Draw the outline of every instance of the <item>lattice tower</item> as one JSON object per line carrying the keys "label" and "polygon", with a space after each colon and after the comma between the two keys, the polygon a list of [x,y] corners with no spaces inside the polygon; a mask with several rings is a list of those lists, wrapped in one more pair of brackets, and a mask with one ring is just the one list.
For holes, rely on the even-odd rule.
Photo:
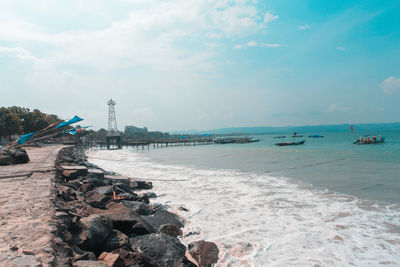
{"label": "lattice tower", "polygon": [[114,105],[115,107],[116,103],[116,102],[111,99],[107,102],[107,103],[109,107],[108,120],[108,133],[111,134],[115,134],[118,132],[116,118]]}

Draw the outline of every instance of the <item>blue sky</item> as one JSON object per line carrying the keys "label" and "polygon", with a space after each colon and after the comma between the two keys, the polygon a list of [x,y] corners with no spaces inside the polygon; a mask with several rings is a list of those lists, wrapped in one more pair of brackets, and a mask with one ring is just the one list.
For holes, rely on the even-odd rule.
{"label": "blue sky", "polygon": [[19,105],[59,115],[66,119],[76,114],[86,118],[86,123],[98,128],[107,126],[107,100],[112,97],[117,103],[116,110],[119,129],[129,125],[146,126],[153,130],[207,129],[237,126],[270,126],[347,123],[386,122],[400,121],[400,1],[315,1],[275,0],[271,1],[221,0],[131,0],[99,1],[5,0],[0,2],[0,90],[2,106]]}

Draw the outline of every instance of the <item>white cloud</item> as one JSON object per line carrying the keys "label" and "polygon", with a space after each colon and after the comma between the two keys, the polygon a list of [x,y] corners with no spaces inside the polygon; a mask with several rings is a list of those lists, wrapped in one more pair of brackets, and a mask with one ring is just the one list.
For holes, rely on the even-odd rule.
{"label": "white cloud", "polygon": [[325,110],[328,112],[347,112],[349,109],[345,107],[340,106],[336,104],[332,104]]}
{"label": "white cloud", "polygon": [[282,45],[278,44],[266,43],[261,43],[260,46],[263,47],[271,48],[275,47],[279,47]]}
{"label": "white cloud", "polygon": [[298,26],[298,29],[301,30],[306,30],[310,28],[311,27],[307,24],[303,25]]}
{"label": "white cloud", "polygon": [[234,49],[241,49],[247,47],[258,47],[271,48],[278,47],[282,46],[280,44],[266,43],[259,43],[255,41],[249,41],[248,43],[244,44],[245,45],[239,44],[234,46]]}
{"label": "white cloud", "polygon": [[249,41],[247,44],[247,46],[252,47],[256,46],[259,44],[255,41]]}
{"label": "white cloud", "polygon": [[397,78],[393,76],[390,76],[381,83],[381,88],[383,88],[385,94],[388,95],[394,94],[398,91],[400,91],[400,78]]}
{"label": "white cloud", "polygon": [[340,51],[345,51],[346,50],[345,47],[339,46],[335,48]]}
{"label": "white cloud", "polygon": [[265,14],[264,18],[264,22],[267,23],[268,23],[279,18],[279,16],[275,15],[272,14],[268,12],[268,13]]}

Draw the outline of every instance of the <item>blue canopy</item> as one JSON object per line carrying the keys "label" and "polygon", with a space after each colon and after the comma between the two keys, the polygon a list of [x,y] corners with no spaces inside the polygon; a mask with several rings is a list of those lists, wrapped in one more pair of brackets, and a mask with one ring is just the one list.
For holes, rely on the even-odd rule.
{"label": "blue canopy", "polygon": [[16,143],[23,144],[31,138],[37,133],[35,132],[31,133],[29,133],[21,136],[17,141],[18,142]]}
{"label": "blue canopy", "polygon": [[83,120],[83,119],[75,115],[73,118],[65,122],[60,123],[56,128],[58,128],[70,125],[71,124],[78,122]]}

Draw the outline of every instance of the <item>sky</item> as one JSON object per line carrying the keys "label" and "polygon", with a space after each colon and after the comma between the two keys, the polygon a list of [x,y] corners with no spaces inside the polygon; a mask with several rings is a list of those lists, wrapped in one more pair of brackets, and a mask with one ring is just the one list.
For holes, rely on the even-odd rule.
{"label": "sky", "polygon": [[85,119],[83,125],[92,125],[94,129],[107,128],[108,112],[107,101],[111,98],[117,102],[115,108],[118,128],[122,130],[127,124],[162,131],[198,129],[203,130],[227,127],[305,125],[378,122],[400,122],[400,1],[361,0],[357,1],[342,0],[332,1],[308,0],[120,0],[73,0],[65,1],[43,0],[1,0],[0,8],[0,106],[22,106],[58,115],[64,119],[78,115]]}

